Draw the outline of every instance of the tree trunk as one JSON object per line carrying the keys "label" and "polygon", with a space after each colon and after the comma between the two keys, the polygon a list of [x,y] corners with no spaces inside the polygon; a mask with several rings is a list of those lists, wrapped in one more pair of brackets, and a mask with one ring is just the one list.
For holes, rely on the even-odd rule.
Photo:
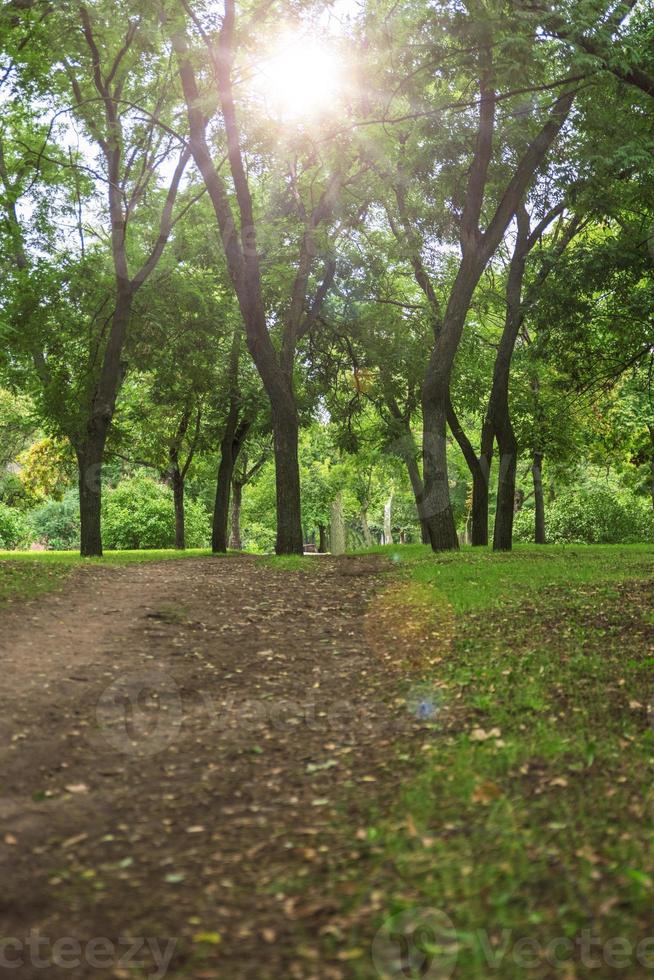
{"label": "tree trunk", "polygon": [[423,457],[424,493],[420,511],[420,516],[427,526],[431,546],[434,551],[445,550],[457,550],[459,546],[449,491],[447,464],[446,413],[442,398],[427,398],[423,403]]}
{"label": "tree trunk", "polygon": [[482,427],[479,466],[481,477],[476,494],[473,480],[473,545],[479,545],[488,544],[489,507],[489,490],[494,450],[494,431],[492,426],[486,418]]}
{"label": "tree trunk", "polygon": [[388,500],[384,506],[384,515],[383,530],[384,544],[393,544],[392,529],[392,505],[393,497],[392,493]]}
{"label": "tree trunk", "polygon": [[331,553],[336,556],[344,554],[346,549],[345,530],[343,515],[343,497],[342,492],[339,492],[331,505]]}
{"label": "tree trunk", "polygon": [[174,547],[178,550],[185,550],[185,526],[184,479],[178,467],[175,467],[172,471],[172,478],[174,502],[175,522],[175,536]]}
{"label": "tree trunk", "polygon": [[77,454],[78,464],[80,522],[81,524],[80,551],[81,557],[101,557],[103,553],[101,531],[101,491],[102,465],[104,452],[105,436],[99,434],[93,439],[88,441]]}
{"label": "tree trunk", "polygon": [[509,269],[506,291],[506,311],[505,322],[496,357],[488,409],[488,418],[497,442],[500,460],[493,546],[496,551],[510,551],[512,547],[513,523],[515,508],[515,489],[518,446],[511,420],[509,400],[510,368],[516,341],[523,321],[522,290],[527,256],[530,248],[530,218],[522,203],[516,212],[517,230],[516,241]]}
{"label": "tree trunk", "polygon": [[323,554],[327,552],[327,541],[326,526],[320,522],[318,525],[319,536],[319,540],[318,551]]}
{"label": "tree trunk", "polygon": [[512,547],[513,521],[515,512],[515,485],[518,447],[508,413],[508,402],[506,408],[506,415],[500,428],[496,429],[496,434],[500,459],[493,546],[495,551],[510,551]]}
{"label": "tree trunk", "polygon": [[368,522],[367,511],[366,507],[361,509],[360,517],[364,542],[366,547],[373,547],[374,542]]}
{"label": "tree trunk", "polygon": [[212,553],[226,553],[228,545],[228,528],[230,504],[230,496],[235,466],[252,423],[248,419],[238,423],[239,409],[238,400],[233,397],[220,448],[220,461],[218,469],[212,533]]}
{"label": "tree trunk", "polygon": [[532,470],[535,504],[535,544],[546,544],[545,523],[544,500],[542,481],[542,466],[543,454],[538,452],[534,452]]}
{"label": "tree trunk", "polygon": [[229,543],[229,549],[237,551],[241,551],[243,547],[241,538],[240,519],[242,500],[242,493],[243,485],[240,480],[232,480],[232,487],[231,510],[231,527]]}
{"label": "tree trunk", "polygon": [[115,409],[116,396],[122,379],[121,355],[133,300],[133,289],[118,293],[107,345],[104,355],[96,391],[90,407],[85,437],[77,453],[78,461],[81,531],[80,552],[83,557],[102,557],[101,520],[101,479],[105,445]]}
{"label": "tree trunk", "polygon": [[447,461],[447,441],[446,434],[448,417],[452,417],[450,394],[450,382],[453,364],[473,294],[486,263],[486,257],[476,248],[464,254],[450,294],[444,319],[438,331],[425,376],[422,394],[423,422],[423,475],[424,491],[421,516],[428,524],[431,545],[433,550],[458,550],[459,544],[450,497]]}
{"label": "tree trunk", "polygon": [[420,517],[420,510],[424,489],[417,462],[414,455],[411,453],[404,457],[409,477],[413,491],[421,530],[421,540],[423,544],[430,544],[429,528],[426,521]]}
{"label": "tree trunk", "polygon": [[[488,488],[490,468],[489,458],[492,457],[492,433],[485,425],[482,437],[482,453],[479,458],[458,419],[450,399],[448,406],[448,425],[463,454],[467,465],[472,477],[473,483],[471,518],[471,545],[476,546],[488,546],[488,511],[489,495]],[[490,450],[487,444],[490,436]]]}
{"label": "tree trunk", "polygon": [[212,533],[212,553],[226,553],[228,545],[227,533],[231,485],[235,462],[233,454],[233,432],[228,434],[227,430],[221,443],[221,452],[216,485],[216,494],[214,506]]}
{"label": "tree trunk", "polygon": [[283,408],[273,403],[272,412],[276,474],[276,505],[277,527],[276,554],[303,554],[304,548],[301,515],[300,480],[298,454],[299,423],[293,397]]}

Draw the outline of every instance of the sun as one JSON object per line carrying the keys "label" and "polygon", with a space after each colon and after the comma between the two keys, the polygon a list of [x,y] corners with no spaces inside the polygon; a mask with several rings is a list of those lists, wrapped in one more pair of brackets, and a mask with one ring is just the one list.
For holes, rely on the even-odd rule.
{"label": "sun", "polygon": [[288,119],[299,119],[327,114],[336,107],[343,88],[343,68],[339,57],[334,48],[315,39],[288,35],[281,38],[259,64],[255,78],[257,88],[267,105],[275,114]]}

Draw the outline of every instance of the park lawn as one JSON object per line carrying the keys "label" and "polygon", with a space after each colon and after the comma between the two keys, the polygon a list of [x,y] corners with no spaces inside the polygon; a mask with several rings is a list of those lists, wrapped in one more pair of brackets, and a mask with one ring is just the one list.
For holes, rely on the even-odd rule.
{"label": "park lawn", "polygon": [[107,551],[101,559],[83,559],[75,552],[66,551],[34,552],[0,551],[0,606],[7,602],[27,600],[57,589],[64,584],[69,574],[75,569],[88,564],[101,565],[111,565],[202,556],[209,555],[211,551],[202,549],[191,549],[184,551],[154,550]]}
{"label": "park lawn", "polygon": [[[417,945],[414,976],[424,975],[425,963],[440,964],[440,975],[467,978],[611,976],[614,967],[630,977],[650,976],[654,963],[654,930],[654,789],[654,742],[649,704],[654,668],[654,549],[650,546],[573,547],[518,548],[511,556],[478,551],[437,557],[420,547],[388,549],[398,564],[399,581],[389,589],[387,607],[375,611],[380,640],[372,647],[390,663],[394,640],[407,636],[406,610],[429,638],[420,655],[404,665],[403,695],[408,708],[424,716],[424,741],[415,774],[356,831],[357,861],[343,866],[336,892],[346,907],[353,974],[370,977],[370,932],[407,909],[428,908],[448,916],[459,942],[456,957],[444,932],[439,952],[426,943],[426,960]],[[385,928],[398,932],[397,918]]]}

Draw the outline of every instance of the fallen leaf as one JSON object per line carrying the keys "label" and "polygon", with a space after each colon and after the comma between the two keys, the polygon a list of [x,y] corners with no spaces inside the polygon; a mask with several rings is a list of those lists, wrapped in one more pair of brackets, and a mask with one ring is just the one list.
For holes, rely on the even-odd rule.
{"label": "fallen leaf", "polygon": [[215,945],[221,944],[222,940],[220,933],[216,932],[203,932],[193,935],[193,942]]}
{"label": "fallen leaf", "polygon": [[477,786],[474,790],[471,797],[472,802],[483,805],[487,805],[502,795],[501,789],[495,784],[489,781],[485,781]]}

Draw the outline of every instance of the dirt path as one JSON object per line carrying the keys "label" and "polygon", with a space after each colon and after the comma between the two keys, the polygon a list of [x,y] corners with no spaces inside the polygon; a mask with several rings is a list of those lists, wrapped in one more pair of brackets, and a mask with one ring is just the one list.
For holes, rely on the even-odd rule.
{"label": "dirt path", "polygon": [[[389,569],[382,559],[322,559],[312,572],[281,572],[254,558],[173,561],[116,568],[82,568],[62,593],[0,613],[0,745],[2,782],[0,788],[0,935],[17,940],[0,950],[0,961],[21,963],[13,977],[51,977],[164,976],[208,978],[337,978],[351,975],[337,953],[343,926],[326,883],[356,856],[348,850],[370,804],[385,805],[402,773],[392,744],[418,737],[419,727],[395,706],[397,683],[371,648],[363,614]],[[332,962],[319,952],[320,937],[331,930],[336,939]]]}

